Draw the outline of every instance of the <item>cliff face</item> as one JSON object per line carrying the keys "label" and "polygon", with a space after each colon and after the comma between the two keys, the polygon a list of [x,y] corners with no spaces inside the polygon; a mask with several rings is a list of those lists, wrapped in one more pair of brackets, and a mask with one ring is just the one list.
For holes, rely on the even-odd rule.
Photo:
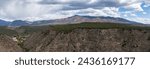
{"label": "cliff face", "polygon": [[18,46],[17,42],[13,41],[12,38],[11,38],[8,36],[4,35],[0,35],[0,52],[20,52],[24,50],[19,46]]}
{"label": "cliff face", "polygon": [[27,50],[25,51],[34,51],[43,52],[47,51],[54,52],[62,52],[60,51],[67,52],[98,52],[119,52],[139,52],[150,51],[150,31],[146,30],[132,30],[114,29],[76,29],[72,31],[67,33],[63,32],[61,32],[50,30],[45,31],[32,34],[30,37],[28,37],[24,43],[23,48]]}

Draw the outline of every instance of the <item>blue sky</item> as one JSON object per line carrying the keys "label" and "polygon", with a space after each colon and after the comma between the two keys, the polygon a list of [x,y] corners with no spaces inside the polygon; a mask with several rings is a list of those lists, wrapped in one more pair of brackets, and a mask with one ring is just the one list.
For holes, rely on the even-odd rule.
{"label": "blue sky", "polygon": [[28,20],[30,21],[41,20],[56,19],[69,17],[75,15],[80,15],[97,16],[104,16],[119,17],[128,19],[134,21],[141,22],[146,24],[150,24],[150,0],[0,0],[0,19],[11,20]]}

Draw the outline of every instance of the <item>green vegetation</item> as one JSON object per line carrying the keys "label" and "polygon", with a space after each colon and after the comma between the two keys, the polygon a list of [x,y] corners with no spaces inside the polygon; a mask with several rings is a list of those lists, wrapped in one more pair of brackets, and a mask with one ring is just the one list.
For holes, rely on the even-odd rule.
{"label": "green vegetation", "polygon": [[18,34],[23,36],[26,35],[36,32],[45,30],[49,29],[49,26],[21,26],[23,27],[19,27],[15,29],[18,33]]}
{"label": "green vegetation", "polygon": [[56,25],[52,26],[54,30],[62,32],[69,32],[75,29],[129,29],[127,30],[132,29],[142,30],[142,29],[146,30],[150,30],[150,27],[149,27],[135,26],[127,24],[123,24],[111,23],[81,23],[77,24],[70,24],[60,25]]}
{"label": "green vegetation", "polygon": [[13,36],[19,36],[17,35],[21,36],[25,36],[29,34],[33,34],[32,33],[45,30],[50,29],[50,26],[28,26],[16,27],[12,27],[0,26],[0,35],[4,35]]}
{"label": "green vegetation", "polygon": [[149,40],[150,42],[150,35],[147,40]]}
{"label": "green vegetation", "polygon": [[52,29],[53,30],[61,32],[70,32],[75,29],[125,29],[129,30],[133,29],[142,30],[150,30],[150,27],[139,26],[129,25],[131,24],[126,24],[110,23],[97,23],[99,22],[95,23],[90,23],[86,22],[86,23],[70,24],[57,25],[41,26],[24,26],[15,28],[11,27],[0,27],[0,34],[3,34],[11,36],[15,36],[19,35],[21,36],[25,36],[29,34],[31,34],[35,32],[43,31]]}
{"label": "green vegetation", "polygon": [[0,29],[0,33],[1,35],[5,35],[12,36],[17,35],[17,33],[14,29],[13,31],[13,28],[9,28],[4,26],[1,26]]}

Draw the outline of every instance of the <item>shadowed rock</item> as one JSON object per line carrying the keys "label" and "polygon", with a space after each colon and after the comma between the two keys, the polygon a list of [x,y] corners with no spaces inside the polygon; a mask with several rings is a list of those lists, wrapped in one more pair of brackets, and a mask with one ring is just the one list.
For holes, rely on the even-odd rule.
{"label": "shadowed rock", "polygon": [[132,30],[114,29],[76,29],[72,31],[67,33],[50,30],[32,34],[25,42],[23,47],[29,51],[46,52],[82,52],[118,52],[142,52],[149,51],[150,49],[150,39],[149,41],[150,35],[150,31],[146,30]]}

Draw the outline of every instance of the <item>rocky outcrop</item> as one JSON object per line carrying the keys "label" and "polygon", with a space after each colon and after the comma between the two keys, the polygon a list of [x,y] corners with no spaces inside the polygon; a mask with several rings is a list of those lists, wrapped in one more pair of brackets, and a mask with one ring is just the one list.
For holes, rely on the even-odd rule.
{"label": "rocky outcrop", "polygon": [[27,50],[25,51],[40,52],[146,52],[150,51],[150,31],[148,30],[134,30],[116,29],[76,29],[66,33],[64,32],[60,32],[52,30],[49,30],[32,34],[30,37],[28,37],[24,43],[23,48]]}
{"label": "rocky outcrop", "polygon": [[4,35],[0,35],[0,52],[20,52],[24,50],[19,46],[18,46],[17,42],[13,41],[13,39],[8,36]]}

